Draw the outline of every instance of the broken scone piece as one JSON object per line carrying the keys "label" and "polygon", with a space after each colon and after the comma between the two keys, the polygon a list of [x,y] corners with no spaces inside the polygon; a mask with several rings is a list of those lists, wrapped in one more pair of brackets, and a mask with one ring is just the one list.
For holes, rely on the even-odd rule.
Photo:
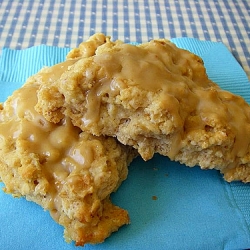
{"label": "broken scone piece", "polygon": [[48,68],[30,78],[24,86],[18,90],[1,106],[0,115],[0,176],[5,185],[4,191],[16,197],[24,196],[28,200],[34,201],[50,212],[53,218],[65,228],[64,232],[66,241],[75,241],[76,245],[83,245],[87,243],[100,243],[113,232],[123,225],[129,223],[129,217],[127,212],[111,203],[110,194],[118,188],[122,181],[126,179],[128,171],[127,167],[135,155],[134,151],[118,142],[114,138],[96,137],[73,126],[70,119],[65,117],[57,124],[49,123],[33,109],[38,99],[36,93],[40,83],[51,69]]}
{"label": "broken scone piece", "polygon": [[250,107],[242,98],[223,90],[208,78],[202,59],[188,51],[178,48],[168,40],[161,39],[152,41],[137,46],[124,43],[120,41],[113,42],[109,40],[97,48],[94,55],[86,58],[80,56],[72,57],[75,61],[59,78],[47,85],[42,85],[38,93],[37,111],[45,116],[50,122],[59,122],[65,114],[71,118],[74,124],[84,130],[96,135],[102,135],[115,136],[123,144],[132,146],[137,149],[142,157],[146,160],[150,159],[156,152],[190,166],[200,165],[203,169],[214,168],[220,170],[227,181],[240,180],[244,182],[250,182]]}

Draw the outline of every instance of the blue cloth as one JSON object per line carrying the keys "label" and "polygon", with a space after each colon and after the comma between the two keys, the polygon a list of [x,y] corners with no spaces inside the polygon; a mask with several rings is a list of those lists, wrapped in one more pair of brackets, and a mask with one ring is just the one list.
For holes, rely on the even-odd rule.
{"label": "blue cloth", "polygon": [[[145,163],[141,158],[137,158],[130,166],[128,178],[112,197],[114,203],[128,210],[131,218],[131,224],[123,227],[117,232],[112,234],[104,243],[97,245],[86,245],[84,249],[91,250],[159,249],[226,249],[230,250],[250,248],[250,185],[238,182],[232,183],[226,183],[218,171],[214,170],[201,171],[199,167],[189,168],[171,161],[167,158],[157,154],[153,159]],[[15,199],[0,191],[0,249],[11,250],[33,249],[42,250],[65,250],[76,249],[73,243],[69,244],[65,243],[63,237],[63,228],[52,220],[48,212],[44,212],[42,208],[35,204],[24,199]],[[202,57],[206,65],[209,77],[215,81],[224,88],[235,93],[240,94],[250,103],[250,86],[247,76],[232,55],[222,43],[207,42],[188,38],[179,38],[172,40],[177,46],[188,49]],[[58,62],[63,61],[69,49],[44,46],[39,46],[20,51],[4,49],[0,60],[0,100],[4,101],[13,90],[21,86],[29,75],[36,73],[41,67],[51,65]]]}

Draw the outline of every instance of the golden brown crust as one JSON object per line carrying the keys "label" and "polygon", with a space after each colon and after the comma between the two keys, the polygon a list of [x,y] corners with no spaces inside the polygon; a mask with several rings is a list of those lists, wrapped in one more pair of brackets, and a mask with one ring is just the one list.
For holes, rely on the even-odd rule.
{"label": "golden brown crust", "polygon": [[98,137],[82,131],[78,128],[73,126],[69,118],[65,117],[57,124],[49,123],[33,109],[37,101],[36,92],[44,76],[50,69],[46,69],[30,78],[22,88],[14,92],[1,107],[0,114],[0,177],[5,185],[4,191],[16,197],[22,196],[41,205],[45,209],[49,210],[53,218],[65,228],[65,240],[70,241],[75,241],[78,246],[88,243],[100,243],[113,232],[123,225],[129,223],[129,217],[127,211],[112,204],[110,200],[110,194],[117,190],[122,181],[126,179],[128,171],[127,167],[135,155],[135,151],[117,142],[115,138]]}
{"label": "golden brown crust", "polygon": [[[57,93],[56,98],[50,98],[47,89],[42,86],[38,94],[38,100],[37,110],[49,120],[59,122],[62,113],[70,117],[75,125],[93,134],[115,136],[124,144],[132,146],[138,150],[142,157],[146,160],[151,158],[155,152],[168,156],[173,160],[179,161],[189,166],[200,165],[203,169],[212,168],[220,169],[227,181],[235,180],[250,181],[249,171],[250,141],[250,107],[242,98],[221,89],[208,78],[201,58],[185,50],[180,49],[167,40],[159,39],[137,46],[130,45],[119,42],[108,41],[97,48],[93,56],[86,58],[79,58],[70,68],[51,84]],[[50,109],[49,105],[53,105],[54,109]]]}
{"label": "golden brown crust", "polygon": [[97,48],[103,44],[107,42],[110,42],[110,37],[103,35],[105,34],[100,33],[96,33],[96,34],[92,36],[87,40],[79,44],[78,48],[75,48],[71,50],[68,54],[66,58],[67,60],[79,58],[84,57],[89,57],[94,55]]}

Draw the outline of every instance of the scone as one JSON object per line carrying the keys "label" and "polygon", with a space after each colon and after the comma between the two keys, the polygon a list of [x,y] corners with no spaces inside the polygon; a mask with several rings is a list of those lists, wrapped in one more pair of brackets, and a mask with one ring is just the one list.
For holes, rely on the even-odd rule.
{"label": "scone", "polygon": [[79,128],[73,126],[70,119],[65,117],[57,124],[49,123],[33,109],[38,99],[36,93],[40,84],[50,69],[43,70],[35,76],[31,77],[23,87],[13,93],[1,107],[0,114],[0,180],[5,183],[4,191],[16,197],[24,196],[26,199],[37,203],[50,212],[55,221],[65,227],[64,234],[66,241],[75,241],[76,245],[82,246],[86,243],[100,243],[113,232],[123,225],[129,223],[129,217],[127,212],[111,203],[110,194],[118,188],[122,181],[126,179],[128,170],[127,166],[132,160],[135,155],[134,150],[119,143],[113,138],[107,138],[103,136],[97,137],[86,132],[82,132]]}
{"label": "scone", "polygon": [[113,42],[109,40],[97,48],[94,55],[87,58],[79,56],[74,58],[74,63],[58,78],[46,85],[41,86],[38,95],[37,111],[44,115],[46,119],[52,122],[59,122],[65,114],[70,117],[75,125],[95,135],[106,135],[115,137],[124,144],[132,146],[137,149],[142,157],[146,160],[150,159],[155,153],[159,153],[189,166],[199,165],[203,169],[217,169],[221,171],[227,181],[240,180],[244,182],[250,182],[250,107],[241,97],[223,90],[208,78],[202,59],[188,51],[178,48],[168,40],[158,39],[137,46],[124,43],[120,41]]}

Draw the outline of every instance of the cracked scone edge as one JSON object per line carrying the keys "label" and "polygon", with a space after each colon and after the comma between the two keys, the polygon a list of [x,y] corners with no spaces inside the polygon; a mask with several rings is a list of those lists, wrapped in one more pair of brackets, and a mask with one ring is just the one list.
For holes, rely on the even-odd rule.
{"label": "cracked scone edge", "polygon": [[[201,58],[185,50],[178,48],[168,40],[160,39],[136,46],[108,40],[105,44],[98,47],[94,56],[87,58],[79,58],[59,80],[52,83],[55,93],[60,94],[59,98],[50,98],[44,85],[38,93],[38,100],[37,110],[49,120],[60,119],[60,115],[65,114],[71,117],[75,125],[96,135],[102,134],[117,137],[123,144],[130,145],[137,149],[145,160],[149,159],[157,152],[189,166],[200,165],[202,169],[214,168],[220,170],[227,181],[240,180],[244,182],[250,182],[250,109],[248,104],[240,97],[223,90],[208,78]],[[52,110],[47,104],[53,106]]]}
{"label": "cracked scone edge", "polygon": [[52,124],[47,121],[33,109],[36,102],[36,92],[43,77],[51,69],[47,68],[30,78],[22,88],[14,92],[1,107],[0,116],[0,178],[5,183],[4,191],[18,197],[24,196],[28,200],[34,201],[50,212],[53,218],[65,228],[64,233],[66,241],[75,241],[76,245],[83,245],[87,243],[101,243],[113,232],[118,230],[122,225],[130,223],[127,211],[112,204],[109,197],[112,192],[116,191],[122,181],[126,179],[129,164],[136,155],[135,151],[122,145],[113,138],[96,137],[73,126],[69,118],[65,118],[58,124]]}

